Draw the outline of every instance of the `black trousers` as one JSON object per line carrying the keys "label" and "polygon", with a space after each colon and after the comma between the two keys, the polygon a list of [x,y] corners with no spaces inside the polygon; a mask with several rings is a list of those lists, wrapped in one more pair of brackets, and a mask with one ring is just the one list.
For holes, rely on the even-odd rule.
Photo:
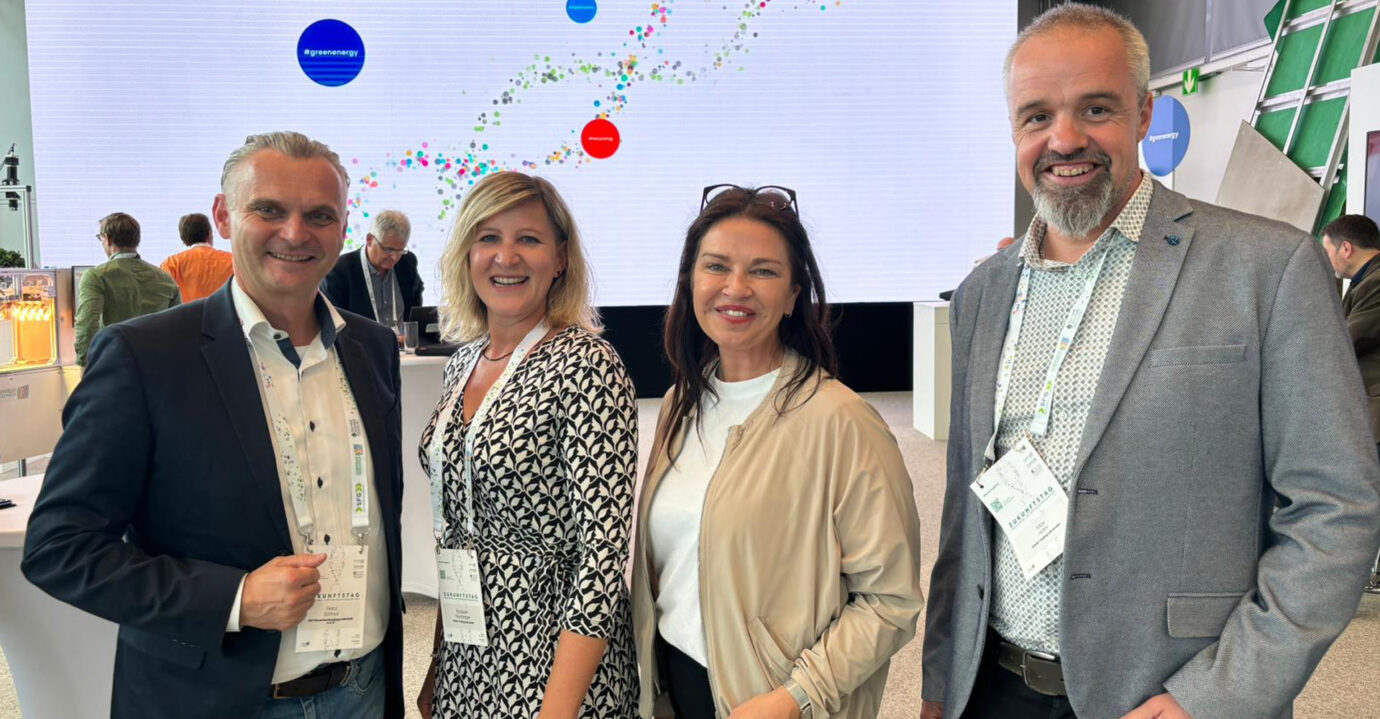
{"label": "black trousers", "polygon": [[661,676],[666,680],[671,703],[676,719],[715,719],[715,709],[707,669],[695,660],[663,640],[658,633],[656,644]]}
{"label": "black trousers", "polygon": [[999,639],[995,633],[989,631],[979,674],[969,701],[962,715],[962,719],[1077,719],[1066,697],[1055,697],[1042,694],[1028,687],[1020,676],[998,665],[997,654]]}

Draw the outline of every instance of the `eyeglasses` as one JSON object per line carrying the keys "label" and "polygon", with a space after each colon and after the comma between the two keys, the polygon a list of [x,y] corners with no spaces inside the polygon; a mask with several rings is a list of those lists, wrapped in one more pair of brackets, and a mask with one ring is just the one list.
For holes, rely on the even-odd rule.
{"label": "eyeglasses", "polygon": [[725,192],[735,190],[752,193],[753,197],[762,196],[770,207],[780,210],[789,210],[798,215],[799,211],[796,192],[790,188],[774,185],[764,185],[751,190],[729,183],[706,186],[702,195],[701,212],[714,200]]}
{"label": "eyeglasses", "polygon": [[387,255],[400,257],[408,253],[407,247],[399,248],[393,248],[386,245],[379,241],[375,240],[371,244]]}

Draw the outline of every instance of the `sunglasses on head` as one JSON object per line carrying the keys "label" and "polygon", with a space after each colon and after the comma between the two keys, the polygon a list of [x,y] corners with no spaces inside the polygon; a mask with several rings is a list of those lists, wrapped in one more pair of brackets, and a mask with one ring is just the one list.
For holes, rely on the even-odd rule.
{"label": "sunglasses on head", "polygon": [[702,196],[701,211],[705,209],[713,200],[725,192],[735,190],[753,193],[754,198],[761,195],[768,205],[775,209],[782,210],[789,210],[798,215],[797,195],[794,189],[775,185],[765,185],[753,189],[745,188],[729,183],[724,183],[704,187]]}

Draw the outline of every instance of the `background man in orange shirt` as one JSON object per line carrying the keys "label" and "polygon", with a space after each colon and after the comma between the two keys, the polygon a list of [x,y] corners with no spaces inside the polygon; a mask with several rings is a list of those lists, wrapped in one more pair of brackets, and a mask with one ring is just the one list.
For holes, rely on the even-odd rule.
{"label": "background man in orange shirt", "polygon": [[160,267],[176,281],[180,289],[183,301],[188,302],[206,297],[224,285],[233,274],[232,253],[212,248],[211,223],[205,214],[196,213],[183,216],[179,222],[179,235],[188,249],[168,257]]}

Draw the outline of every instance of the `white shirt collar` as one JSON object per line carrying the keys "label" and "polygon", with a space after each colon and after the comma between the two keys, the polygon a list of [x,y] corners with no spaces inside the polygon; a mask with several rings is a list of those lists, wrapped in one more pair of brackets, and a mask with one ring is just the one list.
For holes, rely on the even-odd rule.
{"label": "white shirt collar", "polygon": [[[237,280],[230,283],[233,305],[242,327],[245,337],[252,340],[256,331],[276,342],[287,339],[287,332],[272,327],[255,301],[243,289]],[[315,301],[315,308],[320,322],[323,308],[330,318],[329,324],[322,322],[322,332],[319,336],[323,344],[328,347],[334,344],[335,336],[345,327],[345,321],[323,293],[318,292]]]}

